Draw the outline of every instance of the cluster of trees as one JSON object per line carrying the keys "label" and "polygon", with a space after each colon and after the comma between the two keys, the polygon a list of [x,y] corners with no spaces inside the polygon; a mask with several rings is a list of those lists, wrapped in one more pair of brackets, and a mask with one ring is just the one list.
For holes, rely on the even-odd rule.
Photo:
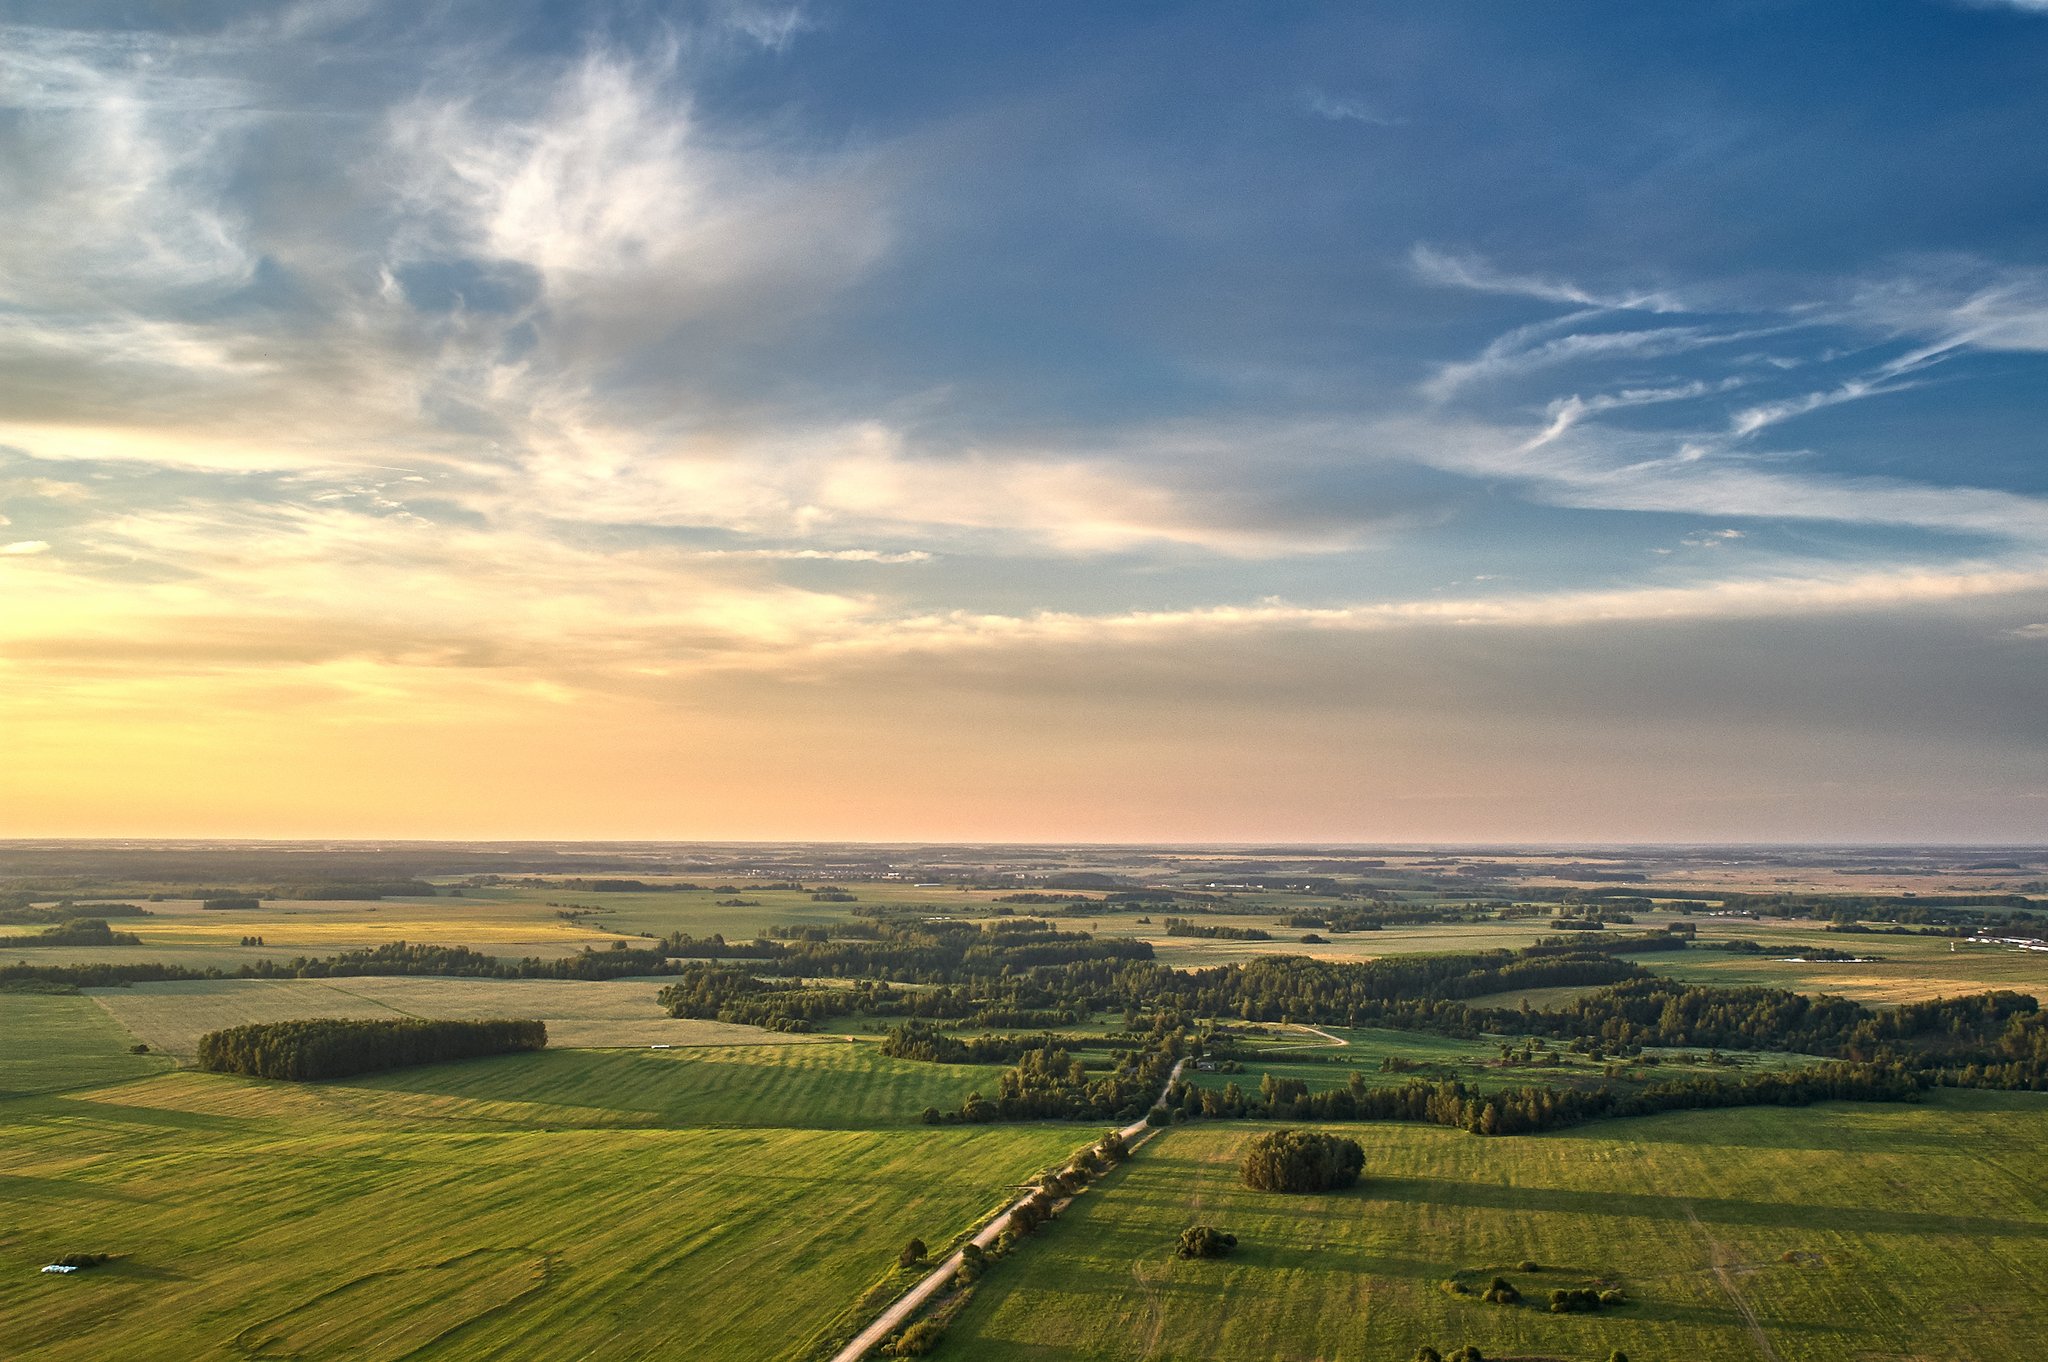
{"label": "cluster of trees", "polygon": [[80,904],[68,899],[49,905],[35,905],[31,894],[0,895],[0,923],[12,925],[37,925],[69,922],[80,918],[109,919],[149,916],[150,911],[132,903],[100,903]]}
{"label": "cluster of trees", "polygon": [[1325,1121],[1377,1120],[1418,1122],[1458,1128],[1486,1136],[1531,1133],[1602,1119],[1648,1115],[1672,1110],[1753,1105],[1805,1105],[1828,1100],[1917,1101],[1928,1079],[1897,1062],[1883,1063],[1840,1063],[1751,1075],[1741,1079],[1685,1078],[1631,1087],[1603,1084],[1587,1087],[1533,1085],[1482,1093],[1455,1079],[1432,1082],[1412,1079],[1401,1085],[1371,1086],[1363,1074],[1353,1073],[1347,1086],[1309,1093],[1303,1080],[1266,1076],[1257,1095],[1246,1094],[1233,1082],[1220,1091],[1176,1083],[1166,1101],[1188,1116]]}
{"label": "cluster of trees", "polygon": [[763,939],[741,942],[730,942],[721,934],[700,938],[678,931],[660,939],[658,949],[666,957],[705,959],[776,959],[787,953],[782,943]]}
{"label": "cluster of trees", "polygon": [[1054,1041],[1027,1051],[998,1077],[997,1092],[993,1100],[978,1091],[969,1094],[959,1109],[950,1113],[927,1107],[923,1118],[928,1124],[983,1123],[1001,1120],[1067,1119],[1112,1119],[1129,1122],[1146,1113],[1165,1084],[1172,1067],[1190,1048],[1184,1029],[1162,1018],[1141,1048],[1118,1053],[1106,1070],[1090,1071],[1083,1062]]}
{"label": "cluster of trees", "polygon": [[1549,1310],[1553,1313],[1569,1313],[1596,1312],[1601,1309],[1627,1303],[1621,1288],[1574,1287],[1553,1289],[1549,1296]]}
{"label": "cluster of trees", "polygon": [[[691,962],[660,998],[673,1015],[758,1025],[779,1030],[805,1030],[830,1017],[857,1015],[966,1019],[977,1015],[1035,1013],[1074,1018],[1115,1004],[1104,974],[1124,964],[1151,961],[1151,945],[1138,941],[1098,939],[1086,933],[1060,931],[1042,920],[1018,918],[980,926],[970,922],[854,923],[786,930],[785,939],[762,943],[777,948],[746,968]],[[852,988],[821,987],[804,980],[846,977],[860,981]],[[917,989],[893,988],[886,980],[937,986]]]}
{"label": "cluster of trees", "polygon": [[464,1021],[407,1018],[387,1020],[316,1019],[242,1025],[208,1033],[198,1041],[198,1065],[207,1071],[293,1081],[314,1081],[385,1069],[543,1049],[546,1044],[546,1026],[539,1020],[511,1019]]}
{"label": "cluster of trees", "polygon": [[1342,1189],[1355,1185],[1363,1169],[1363,1151],[1356,1141],[1323,1133],[1287,1129],[1255,1136],[1248,1144],[1240,1165],[1240,1175],[1246,1186],[1262,1191],[1308,1193]]}
{"label": "cluster of trees", "polygon": [[140,945],[140,938],[132,933],[116,931],[102,918],[74,918],[40,933],[0,938],[0,948],[10,949],[26,947]]}
{"label": "cluster of trees", "polygon": [[261,900],[253,895],[234,894],[209,897],[202,900],[201,905],[203,910],[227,911],[232,910],[255,910],[261,908]]}
{"label": "cluster of trees", "polygon": [[1033,1036],[978,1034],[964,1039],[945,1033],[924,1020],[913,1020],[893,1027],[886,1033],[879,1049],[882,1054],[889,1057],[948,1064],[993,1064],[1016,1063],[1029,1051],[1052,1051],[1058,1042],[1050,1033]]}
{"label": "cluster of trees", "polygon": [[1162,920],[1168,936],[1254,941],[1272,940],[1271,934],[1263,929],[1201,924],[1187,918],[1167,917]]}

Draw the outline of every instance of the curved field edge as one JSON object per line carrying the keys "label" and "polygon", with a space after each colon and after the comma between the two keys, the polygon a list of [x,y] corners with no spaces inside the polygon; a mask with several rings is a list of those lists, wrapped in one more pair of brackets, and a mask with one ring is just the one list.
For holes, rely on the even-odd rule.
{"label": "curved field edge", "polygon": [[[1366,1362],[1474,1343],[1492,1355],[1598,1359],[1618,1347],[1637,1357],[1747,1362],[1761,1355],[1802,1362],[1927,1355],[1971,1361],[2007,1357],[2014,1339],[2048,1337],[2048,1304],[2029,1285],[2048,1238],[2048,1096],[1946,1093],[1922,1107],[1761,1108],[1675,1114],[1530,1137],[1487,1139],[1438,1128],[1369,1124],[1329,1127],[1365,1145],[1368,1176],[1357,1190],[1318,1198],[1249,1192],[1235,1176],[1240,1147],[1260,1126],[1221,1122],[1170,1129],[1100,1197],[1086,1198],[986,1277],[934,1356],[944,1362],[1273,1358]],[[1593,1265],[1625,1282],[1632,1304],[1594,1314],[1553,1315],[1540,1308],[1490,1306],[1442,1289],[1454,1272],[1523,1261]],[[1240,1249],[1220,1262],[1178,1262],[1171,1252],[1179,1230],[1199,1221],[1239,1235]],[[1544,1274],[1514,1274],[1525,1295],[1548,1294]]]}

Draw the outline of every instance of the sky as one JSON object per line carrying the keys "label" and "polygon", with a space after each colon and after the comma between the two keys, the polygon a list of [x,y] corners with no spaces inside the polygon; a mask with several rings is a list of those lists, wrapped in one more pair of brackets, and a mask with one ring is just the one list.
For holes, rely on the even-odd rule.
{"label": "sky", "polygon": [[1712,5],[755,3],[0,0],[0,827],[6,835],[1198,841],[2043,841],[2048,815],[2048,2],[1726,0]]}

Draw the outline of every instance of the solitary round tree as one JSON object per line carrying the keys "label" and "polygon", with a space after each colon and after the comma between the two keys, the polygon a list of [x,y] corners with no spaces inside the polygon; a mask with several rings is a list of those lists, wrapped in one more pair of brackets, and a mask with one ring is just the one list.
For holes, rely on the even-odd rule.
{"label": "solitary round tree", "polygon": [[1356,1141],[1331,1135],[1295,1130],[1279,1130],[1255,1137],[1248,1145],[1241,1164],[1241,1176],[1246,1185],[1258,1190],[1284,1192],[1319,1192],[1350,1187],[1357,1182],[1363,1168],[1363,1151]]}

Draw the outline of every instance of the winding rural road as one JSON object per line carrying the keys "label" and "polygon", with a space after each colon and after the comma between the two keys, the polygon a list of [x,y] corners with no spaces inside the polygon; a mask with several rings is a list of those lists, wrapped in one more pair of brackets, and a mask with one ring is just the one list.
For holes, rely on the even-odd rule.
{"label": "winding rural road", "polygon": [[[833,1357],[832,1362],[858,1362],[887,1337],[899,1329],[947,1285],[961,1265],[964,1250],[952,1254],[889,1307]],[[1016,1208],[1037,1191],[1035,1187],[992,1219],[970,1242],[986,1250],[992,1246],[1009,1225]],[[1119,1130],[1128,1148],[1134,1151],[1158,1130],[1141,1119]],[[1162,1088],[1160,1100],[1179,1078],[1186,1060],[1177,1061]]]}

